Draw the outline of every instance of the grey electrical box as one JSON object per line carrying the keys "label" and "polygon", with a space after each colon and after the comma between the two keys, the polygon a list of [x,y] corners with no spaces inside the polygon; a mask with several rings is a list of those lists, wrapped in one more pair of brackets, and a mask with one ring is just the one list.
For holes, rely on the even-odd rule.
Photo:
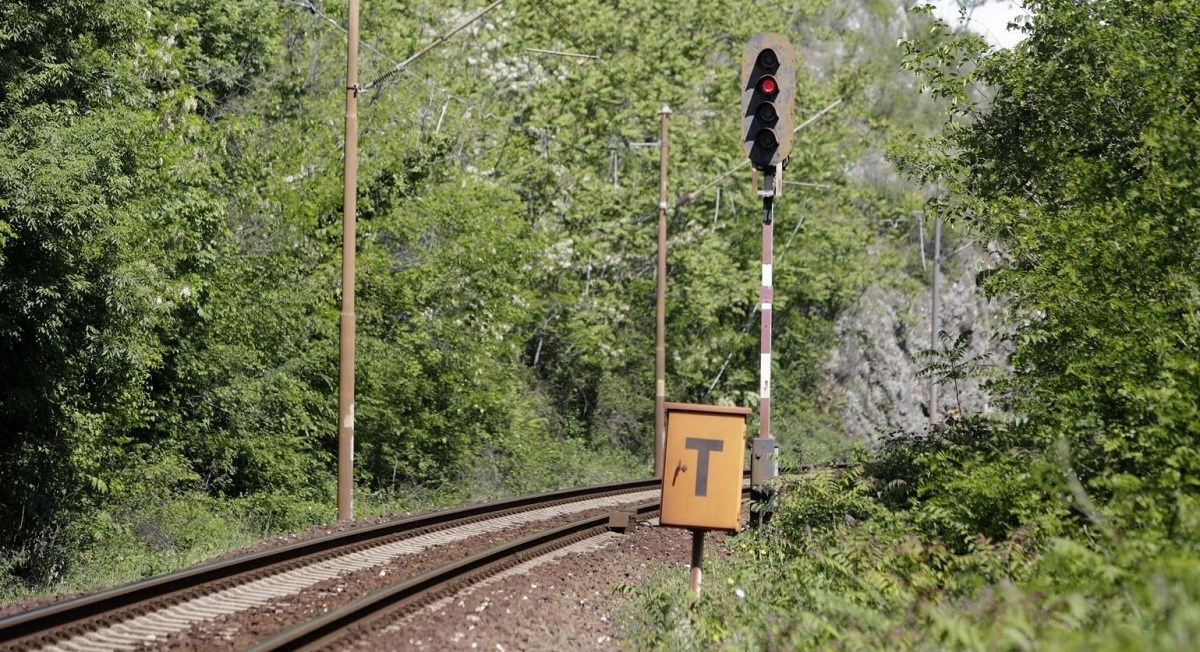
{"label": "grey electrical box", "polygon": [[778,456],[779,448],[777,442],[774,438],[756,438],[752,440],[751,480],[753,485],[760,485],[778,476]]}

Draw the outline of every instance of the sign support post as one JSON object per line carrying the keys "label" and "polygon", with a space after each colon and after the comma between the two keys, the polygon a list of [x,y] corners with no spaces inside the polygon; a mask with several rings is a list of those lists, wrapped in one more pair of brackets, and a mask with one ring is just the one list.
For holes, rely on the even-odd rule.
{"label": "sign support post", "polygon": [[694,598],[698,599],[701,592],[702,568],[705,530],[693,529],[691,564],[690,572],[691,576],[690,588]]}

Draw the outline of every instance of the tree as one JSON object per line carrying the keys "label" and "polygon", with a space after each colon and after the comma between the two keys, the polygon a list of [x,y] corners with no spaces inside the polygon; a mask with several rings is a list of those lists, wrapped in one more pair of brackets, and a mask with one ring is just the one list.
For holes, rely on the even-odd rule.
{"label": "tree", "polygon": [[[1194,98],[1200,90],[1200,16],[1193,1],[1151,2],[1046,0],[1026,3],[1035,17],[1027,39],[1012,50],[981,55],[981,47],[966,41],[936,50],[914,48],[908,63],[926,73],[934,92],[950,98],[960,112],[941,140],[928,141],[920,156],[901,156],[912,171],[945,189],[938,209],[1001,244],[1002,260],[985,287],[1010,301],[1017,319],[1015,375],[1010,384],[1018,410],[1048,444],[1060,438],[1069,444],[1071,462],[1088,491],[1098,494],[1110,515],[1126,527],[1185,536],[1200,493],[1200,319],[1200,264],[1195,254],[1200,241],[1200,191],[1193,178],[1200,151],[1200,128]],[[980,87],[990,90],[990,102],[973,93]]]}
{"label": "tree", "polygon": [[215,240],[224,233],[224,208],[207,191],[213,170],[204,153],[205,122],[196,115],[199,98],[228,99],[255,70],[271,38],[262,22],[206,2],[203,8],[232,18],[199,29],[182,7],[176,13],[167,3],[93,1],[9,2],[0,9],[0,236],[0,422],[5,429],[0,456],[0,516],[13,525],[0,536],[0,547],[25,550],[24,579],[52,578],[82,532],[104,520],[101,506],[140,492],[145,467],[175,457],[174,431],[154,421],[163,399],[157,377],[204,307],[205,289],[199,277],[212,271]]}

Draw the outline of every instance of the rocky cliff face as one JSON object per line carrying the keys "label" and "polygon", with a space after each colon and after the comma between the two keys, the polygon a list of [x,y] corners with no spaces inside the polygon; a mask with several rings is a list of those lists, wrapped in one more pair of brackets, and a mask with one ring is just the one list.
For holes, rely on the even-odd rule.
{"label": "rocky cliff face", "polygon": [[[930,380],[917,374],[934,360],[918,353],[930,349],[931,293],[927,284],[915,294],[895,287],[873,286],[835,324],[841,345],[833,352],[825,368],[829,388],[841,405],[843,427],[848,437],[874,445],[884,435],[897,432],[919,433],[929,426]],[[1000,336],[1001,305],[987,299],[976,285],[975,276],[984,267],[985,255],[970,245],[944,264],[939,308],[940,328],[952,338],[969,329],[974,335],[964,357],[980,356],[981,361],[1002,371],[1006,364],[1009,348]],[[995,410],[977,377],[960,383],[957,392],[951,382],[937,387],[939,421],[962,414],[986,413]]]}

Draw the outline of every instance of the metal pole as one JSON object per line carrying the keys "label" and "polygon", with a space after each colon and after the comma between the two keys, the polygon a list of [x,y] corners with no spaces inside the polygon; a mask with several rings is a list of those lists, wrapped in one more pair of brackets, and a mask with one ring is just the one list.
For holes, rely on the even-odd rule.
{"label": "metal pole", "polygon": [[777,169],[768,169],[762,175],[763,187],[756,192],[763,198],[762,271],[760,291],[760,354],[759,437],[752,442],[751,469],[752,498],[760,509],[751,513],[751,526],[763,525],[770,517],[770,504],[772,499],[770,481],[778,475],[777,446],[771,431],[771,369],[773,298],[773,222],[774,200],[778,194]]}
{"label": "metal pole", "polygon": [[349,16],[347,32],[347,65],[344,166],[342,303],[340,317],[339,376],[338,483],[338,521],[353,521],[353,486],[355,347],[355,334],[356,320],[354,303],[355,289],[357,134],[358,127],[357,112],[359,27],[359,0],[349,0]]}
{"label": "metal pole", "polygon": [[[939,292],[941,265],[941,223],[940,217],[935,219],[934,249],[933,258],[933,268],[930,345],[930,350],[936,350],[938,346],[937,338],[940,329],[939,308]],[[931,375],[929,389],[930,400],[929,411],[930,426],[936,425],[938,418],[938,402],[937,381]]]}
{"label": "metal pole", "polygon": [[760,346],[760,438],[772,440],[771,425],[771,364],[773,325],[773,197],[764,197],[764,213],[762,233],[762,263],[760,297],[761,307]]}
{"label": "metal pole", "polygon": [[923,215],[918,214],[918,228],[919,234],[920,252],[923,271],[927,269],[926,254],[924,249],[925,243],[924,238]]}
{"label": "metal pole", "polygon": [[690,576],[690,586],[693,596],[698,599],[701,592],[704,540],[705,532],[702,530],[693,530]]}
{"label": "metal pole", "polygon": [[665,367],[666,363],[665,342],[666,285],[667,217],[668,123],[671,110],[665,103],[660,111],[660,160],[659,205],[657,245],[656,343],[655,348],[655,398],[654,465],[655,477],[662,477],[665,453]]}

